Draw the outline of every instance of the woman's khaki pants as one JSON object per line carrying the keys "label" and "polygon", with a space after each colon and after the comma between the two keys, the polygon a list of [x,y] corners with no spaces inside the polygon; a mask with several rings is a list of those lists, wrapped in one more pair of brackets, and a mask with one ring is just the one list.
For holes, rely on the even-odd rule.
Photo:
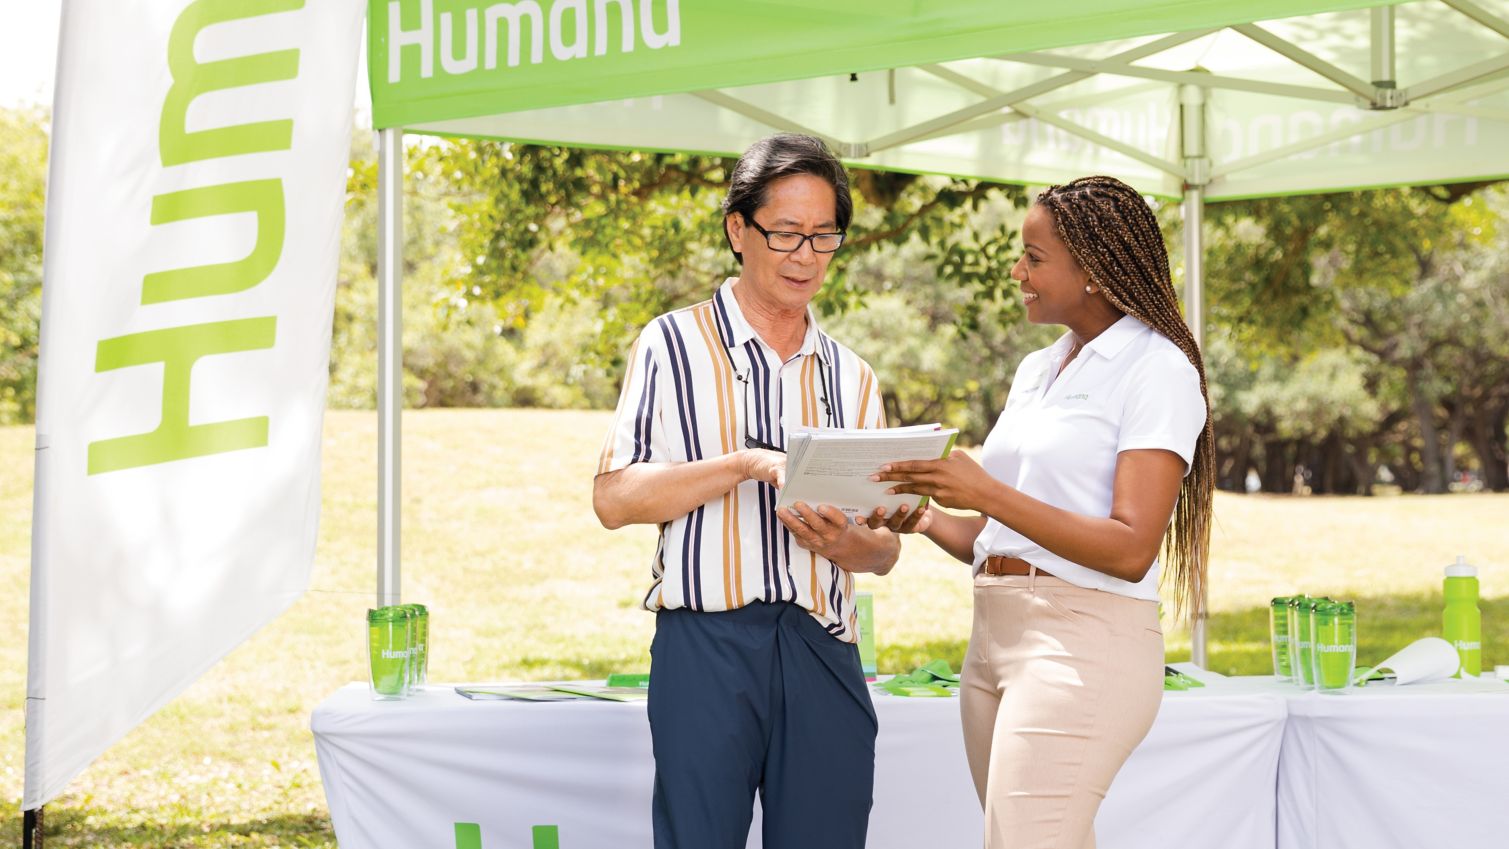
{"label": "woman's khaki pants", "polygon": [[975,577],[973,630],[963,670],[961,706],[966,753],[984,811],[985,849],[1086,849],[1094,846],[1093,819],[1117,771],[1149,730],[1161,703],[1164,655],[1156,602],[1078,587],[1048,575],[994,576],[981,573]]}

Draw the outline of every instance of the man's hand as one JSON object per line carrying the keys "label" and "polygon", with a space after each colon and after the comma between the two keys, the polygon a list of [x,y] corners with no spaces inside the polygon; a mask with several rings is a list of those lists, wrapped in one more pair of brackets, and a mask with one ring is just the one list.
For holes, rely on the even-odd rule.
{"label": "man's hand", "polygon": [[815,509],[802,502],[797,502],[790,507],[776,510],[778,518],[791,532],[801,547],[832,560],[838,560],[836,553],[841,550],[847,534],[856,529],[845,514],[837,508],[829,505],[823,505]]}
{"label": "man's hand", "polygon": [[895,564],[899,549],[899,539],[886,528],[870,528],[865,520],[852,521],[836,507],[823,505],[815,509],[799,501],[790,508],[777,510],[777,516],[791,532],[802,548],[827,558],[846,571],[887,574]]}
{"label": "man's hand", "polygon": [[755,480],[773,485],[777,489],[784,487],[786,458],[784,453],[763,449],[747,449],[739,452],[739,467],[746,480]]}

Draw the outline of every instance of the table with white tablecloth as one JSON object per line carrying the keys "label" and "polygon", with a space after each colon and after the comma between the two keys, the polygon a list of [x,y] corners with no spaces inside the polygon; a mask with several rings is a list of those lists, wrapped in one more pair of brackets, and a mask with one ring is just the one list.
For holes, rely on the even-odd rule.
{"label": "table with white tablecloth", "polygon": [[[458,823],[478,824],[484,849],[530,847],[534,826],[555,826],[561,849],[618,849],[651,846],[650,801],[654,770],[644,703],[470,701],[441,686],[431,686],[407,701],[373,702],[362,684],[340,689],[316,709],[311,722],[332,821],[342,849],[452,849]],[[1097,818],[1098,845],[1104,849],[1161,849],[1214,846],[1236,849],[1272,849],[1275,844],[1275,786],[1286,711],[1282,693],[1214,685],[1203,690],[1167,694],[1153,729],[1119,774]],[[965,762],[956,699],[901,698],[877,693],[874,698],[879,721],[874,799],[868,844],[872,848],[979,846],[982,817]],[[747,845],[760,847],[758,818]]]}
{"label": "table with white tablecloth", "polygon": [[1341,695],[1307,693],[1290,696],[1278,786],[1278,849],[1498,849],[1509,846],[1509,827],[1498,814],[1509,797],[1509,685],[1494,681],[1452,680],[1400,687],[1373,685]]}

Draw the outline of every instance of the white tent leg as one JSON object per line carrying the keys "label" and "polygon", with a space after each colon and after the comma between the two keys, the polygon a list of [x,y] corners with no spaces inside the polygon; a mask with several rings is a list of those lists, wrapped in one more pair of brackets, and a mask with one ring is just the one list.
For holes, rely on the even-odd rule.
{"label": "white tent leg", "polygon": [[[1203,230],[1204,188],[1210,176],[1210,160],[1207,154],[1205,116],[1206,90],[1195,85],[1182,85],[1180,89],[1181,145],[1186,175],[1182,206],[1185,265],[1185,305],[1186,319],[1198,347],[1204,351],[1203,266]],[[1198,667],[1207,668],[1207,611],[1208,593],[1203,580],[1197,589],[1198,597],[1192,623],[1191,642],[1191,659]]]}
{"label": "white tent leg", "polygon": [[1395,11],[1392,6],[1383,6],[1370,9],[1370,57],[1371,81],[1375,87],[1388,88],[1396,88]]}
{"label": "white tent leg", "polygon": [[[1202,186],[1186,186],[1182,206],[1185,265],[1185,304],[1186,318],[1198,346],[1204,351],[1203,282],[1203,220],[1204,192]],[[1191,659],[1198,667],[1207,668],[1207,610],[1208,594],[1203,581],[1199,589],[1198,609],[1192,623],[1191,642]]]}
{"label": "white tent leg", "polygon": [[400,603],[401,447],[401,415],[403,403],[402,364],[402,261],[403,257],[402,202],[404,170],[402,129],[390,128],[379,132],[378,191],[378,243],[379,329],[377,391],[378,397],[378,521],[376,606]]}

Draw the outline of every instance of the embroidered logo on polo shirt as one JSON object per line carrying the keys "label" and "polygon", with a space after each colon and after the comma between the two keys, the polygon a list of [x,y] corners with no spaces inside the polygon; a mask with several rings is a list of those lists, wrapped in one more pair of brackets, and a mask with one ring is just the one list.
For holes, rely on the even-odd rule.
{"label": "embroidered logo on polo shirt", "polygon": [[1069,401],[1078,400],[1089,400],[1089,393],[1079,393],[1065,396],[1064,400],[1071,400]]}

